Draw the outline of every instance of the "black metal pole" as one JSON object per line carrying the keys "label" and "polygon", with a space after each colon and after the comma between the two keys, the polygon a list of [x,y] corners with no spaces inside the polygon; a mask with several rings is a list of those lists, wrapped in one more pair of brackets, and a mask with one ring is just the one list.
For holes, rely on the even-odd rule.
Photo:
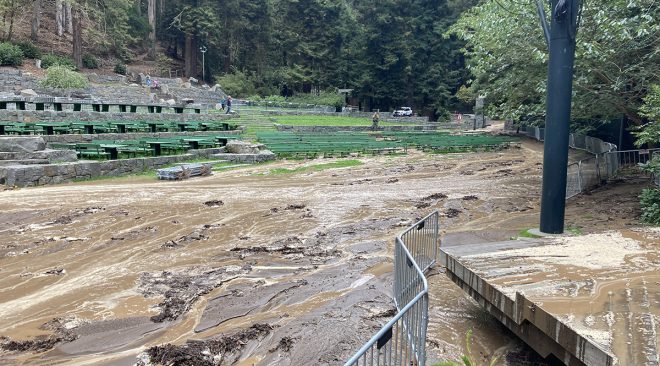
{"label": "black metal pole", "polygon": [[543,175],[540,224],[540,231],[544,233],[557,234],[563,232],[564,226],[568,153],[569,127],[571,105],[573,70],[575,51],[575,37],[577,29],[577,17],[579,9],[579,0],[552,0],[550,12],[552,18],[550,34],[550,50],[548,72],[546,118],[544,144]]}

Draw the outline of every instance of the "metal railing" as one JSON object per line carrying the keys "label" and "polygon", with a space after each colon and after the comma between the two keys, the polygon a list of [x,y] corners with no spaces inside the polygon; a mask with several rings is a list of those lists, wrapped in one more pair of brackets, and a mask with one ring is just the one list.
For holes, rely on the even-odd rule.
{"label": "metal railing", "polygon": [[[629,167],[638,167],[639,164],[650,162],[655,157],[656,161],[660,155],[660,148],[654,149],[627,150],[623,151],[613,151],[605,153],[604,156],[606,164],[607,178],[615,176],[623,169]],[[651,178],[656,185],[660,185],[660,175],[656,175],[651,177]]]}
{"label": "metal railing", "polygon": [[413,225],[395,238],[394,285],[394,299],[398,313],[352,357],[346,362],[344,366],[363,366],[382,365],[407,366],[411,365],[425,366],[426,358],[425,344],[428,321],[428,285],[424,272],[433,266],[436,262],[438,245],[439,214],[435,211]]}

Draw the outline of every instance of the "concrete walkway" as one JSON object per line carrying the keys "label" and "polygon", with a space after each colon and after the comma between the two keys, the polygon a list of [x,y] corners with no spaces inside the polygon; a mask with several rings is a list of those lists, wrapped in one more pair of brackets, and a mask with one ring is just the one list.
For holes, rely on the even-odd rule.
{"label": "concrete walkway", "polygon": [[660,228],[632,228],[634,229],[578,236],[564,236],[442,247],[441,263],[447,267],[447,275],[500,321],[544,357],[552,355],[567,365],[589,365],[598,366],[615,365],[660,366],[658,351],[659,347],[657,333],[660,320]]}

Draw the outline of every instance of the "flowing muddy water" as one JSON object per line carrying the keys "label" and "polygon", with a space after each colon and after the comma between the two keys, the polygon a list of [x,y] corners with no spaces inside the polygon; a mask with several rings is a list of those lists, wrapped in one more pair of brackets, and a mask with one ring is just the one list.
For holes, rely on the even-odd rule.
{"label": "flowing muddy water", "polygon": [[[360,157],[365,165],[307,173],[268,174],[273,167],[296,167],[321,161],[285,162],[249,167],[180,182],[158,182],[148,178],[128,178],[0,192],[0,334],[3,338],[0,365],[144,365],[158,362],[203,365],[214,355],[216,365],[331,365],[343,363],[396,312],[391,299],[393,240],[396,234],[432,210],[440,210],[444,246],[507,239],[521,230],[537,226],[542,146],[534,142],[525,142],[522,148],[489,153],[430,155],[412,151],[406,156]],[[430,279],[429,360],[457,359],[464,351],[465,331],[475,329],[474,354],[486,358],[499,349],[517,357],[522,346],[507,332],[481,312],[477,305],[437,269]],[[631,212],[621,208],[621,213],[607,209],[576,219],[595,231],[602,217],[610,217],[609,226]],[[594,197],[568,205],[578,215]]]}

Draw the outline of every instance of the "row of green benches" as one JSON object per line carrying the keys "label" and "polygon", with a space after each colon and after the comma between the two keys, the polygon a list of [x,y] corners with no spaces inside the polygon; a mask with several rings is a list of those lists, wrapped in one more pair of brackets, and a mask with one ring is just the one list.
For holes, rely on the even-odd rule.
{"label": "row of green benches", "polygon": [[288,157],[345,156],[352,153],[367,154],[406,152],[407,146],[396,141],[392,141],[378,140],[369,134],[361,133],[344,132],[326,133],[304,133],[282,132],[261,132],[257,134],[257,139],[261,142],[267,145],[270,150],[282,157]]}
{"label": "row of green benches", "polygon": [[462,152],[478,150],[496,150],[516,144],[515,139],[503,136],[481,135],[452,135],[448,133],[408,132],[392,132],[372,133],[350,132],[319,133],[271,132],[261,132],[257,134],[258,140],[267,145],[269,149],[281,156],[311,156],[355,153],[396,152],[406,152],[408,147],[415,147],[422,150],[440,153]]}
{"label": "row of green benches", "polygon": [[235,124],[220,121],[198,122],[172,122],[150,121],[119,121],[97,122],[86,122],[82,121],[74,122],[50,122],[24,123],[0,122],[0,135],[11,134],[17,135],[56,134],[83,134],[139,132],[206,131],[221,131],[234,130],[239,127]]}
{"label": "row of green benches", "polygon": [[57,149],[62,149],[75,150],[79,158],[109,159],[113,160],[123,158],[128,158],[140,156],[159,156],[165,154],[175,154],[184,153],[191,149],[195,149],[212,148],[226,145],[229,140],[240,138],[236,136],[208,135],[210,136],[183,136],[164,138],[145,138],[133,140],[95,140],[91,142],[81,143],[52,143],[50,148]]}

